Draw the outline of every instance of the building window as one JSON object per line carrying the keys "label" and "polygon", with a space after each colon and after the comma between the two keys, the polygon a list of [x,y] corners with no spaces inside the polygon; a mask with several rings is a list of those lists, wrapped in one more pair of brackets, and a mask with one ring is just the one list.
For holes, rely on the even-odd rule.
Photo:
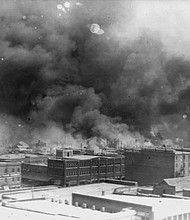
{"label": "building window", "polygon": [[112,161],[108,161],[108,165],[112,165],[114,163]]}
{"label": "building window", "polygon": [[6,167],[5,169],[5,173],[9,172],[8,171]]}
{"label": "building window", "polygon": [[20,168],[17,168],[17,172],[20,172]]}
{"label": "building window", "polygon": [[12,177],[12,181],[14,182],[14,177]]}
{"label": "building window", "polygon": [[12,170],[13,173],[15,171],[13,167]]}
{"label": "building window", "polygon": [[20,177],[17,177],[17,181],[20,181]]}

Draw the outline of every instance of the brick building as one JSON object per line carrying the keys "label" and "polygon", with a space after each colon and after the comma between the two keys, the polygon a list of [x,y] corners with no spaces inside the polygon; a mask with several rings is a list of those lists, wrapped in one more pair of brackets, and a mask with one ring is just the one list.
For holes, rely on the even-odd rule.
{"label": "brick building", "polygon": [[169,178],[189,176],[190,174],[190,152],[185,150],[163,149],[140,149],[136,150],[132,149],[128,149],[125,154],[125,179],[128,180],[137,181],[140,185],[145,184],[156,184],[160,183],[164,179]]}
{"label": "brick building", "polygon": [[123,156],[111,157],[98,156],[80,155],[74,155],[76,156],[61,158],[63,159],[49,159],[48,161],[49,175],[54,176],[54,180],[60,181],[60,184],[64,186],[69,185],[78,185],[84,183],[89,183],[102,181],[106,179],[123,179],[125,174],[125,160]]}
{"label": "brick building", "polygon": [[53,177],[49,175],[49,170],[47,165],[45,164],[36,164],[26,163],[22,163],[21,166],[22,177],[22,181],[24,184],[31,185],[48,185],[52,183],[51,181],[53,178]]}
{"label": "brick building", "polygon": [[0,189],[3,189],[7,187],[11,188],[20,187],[21,183],[21,164],[16,162],[0,162]]}

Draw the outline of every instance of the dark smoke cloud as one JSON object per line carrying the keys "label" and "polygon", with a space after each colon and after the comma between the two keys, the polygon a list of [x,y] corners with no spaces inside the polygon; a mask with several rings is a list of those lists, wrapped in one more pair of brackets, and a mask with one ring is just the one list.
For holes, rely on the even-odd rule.
{"label": "dark smoke cloud", "polygon": [[[185,128],[183,121],[188,124],[188,120],[183,118],[183,114],[190,114],[189,61],[181,57],[170,57],[158,31],[146,29],[133,38],[131,33],[129,38],[125,37],[124,24],[130,26],[134,18],[135,9],[130,2],[106,1],[81,1],[82,6],[76,6],[74,0],[68,13],[60,12],[56,6],[61,2],[44,0],[32,1],[2,1],[0,11],[0,26],[1,30],[0,37],[0,113],[6,117],[0,121],[6,122],[9,118],[9,125],[5,124],[4,130],[8,129],[11,137],[14,126],[20,124],[25,128],[25,132],[17,132],[11,142],[20,139],[32,141],[36,138],[48,139],[46,134],[63,132],[63,135],[81,135],[80,139],[86,138],[97,137],[112,139],[118,139],[127,145],[143,141],[143,136],[150,138],[152,130],[162,135],[166,129],[165,124],[171,124],[171,117],[176,114],[179,120],[172,124],[175,125],[181,121],[181,129]],[[104,35],[98,35],[91,33],[89,28],[92,23],[98,23],[104,31]],[[164,138],[175,139],[179,136],[172,136],[168,133]],[[54,137],[61,140],[60,135]]]}

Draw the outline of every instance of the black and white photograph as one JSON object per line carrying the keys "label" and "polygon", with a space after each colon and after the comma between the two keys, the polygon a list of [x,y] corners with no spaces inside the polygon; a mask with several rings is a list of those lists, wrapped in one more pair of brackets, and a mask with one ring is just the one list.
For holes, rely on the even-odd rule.
{"label": "black and white photograph", "polygon": [[190,1],[185,0],[0,0],[0,219],[5,220],[162,220],[190,220]]}

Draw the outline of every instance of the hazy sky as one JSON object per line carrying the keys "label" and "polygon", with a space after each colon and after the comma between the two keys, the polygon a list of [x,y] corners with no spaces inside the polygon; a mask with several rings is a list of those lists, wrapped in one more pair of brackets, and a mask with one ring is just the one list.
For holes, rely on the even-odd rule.
{"label": "hazy sky", "polygon": [[[189,40],[190,32],[190,15],[189,11],[190,7],[190,1],[176,1],[172,0],[148,1],[142,0],[144,1],[132,1],[135,8],[135,14],[133,22],[131,24],[132,28],[136,27],[135,28],[137,32],[142,28],[146,27],[147,28],[158,31],[162,38],[163,42],[167,45],[169,49],[178,52],[184,53],[189,56],[190,54],[189,50],[190,48],[190,38]],[[126,26],[125,29],[129,29]]]}
{"label": "hazy sky", "polygon": [[150,136],[152,130],[159,132],[167,138],[181,138],[188,139],[190,131],[190,39],[190,1],[118,1],[114,0],[94,1],[83,0],[79,1],[47,0],[1,0],[0,15],[0,113],[0,120],[5,128],[2,139],[8,133],[16,135],[16,139],[31,138],[32,130],[36,134],[46,128],[52,132],[51,126],[52,122],[55,127],[74,135],[78,134],[86,138],[98,136],[113,139],[120,136],[122,140],[141,138],[141,135]]}

